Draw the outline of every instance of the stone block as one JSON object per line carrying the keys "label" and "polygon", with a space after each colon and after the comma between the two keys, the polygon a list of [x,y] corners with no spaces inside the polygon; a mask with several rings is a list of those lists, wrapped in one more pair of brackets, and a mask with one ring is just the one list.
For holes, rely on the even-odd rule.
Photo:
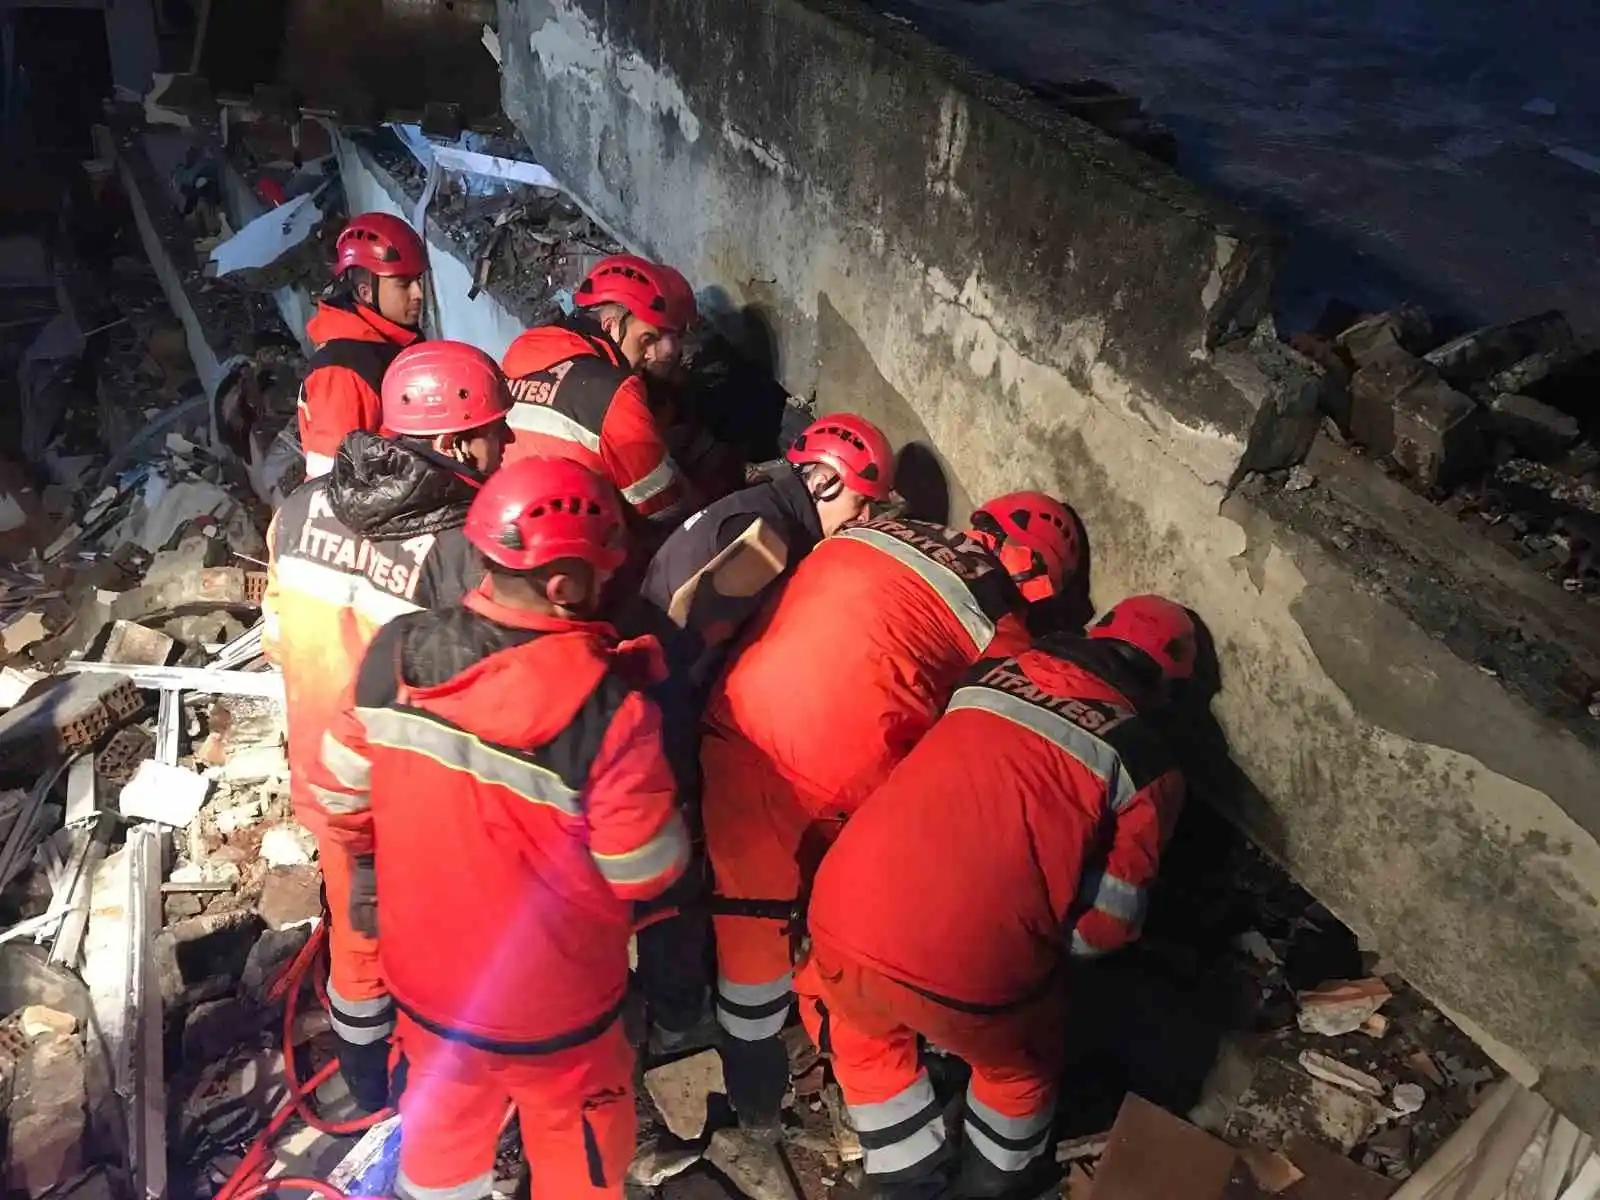
{"label": "stone block", "polygon": [[174,639],[166,634],[126,620],[118,620],[113,623],[111,631],[100,657],[103,662],[153,666],[165,665],[169,661],[175,645]]}
{"label": "stone block", "polygon": [[1399,351],[1373,361],[1357,370],[1351,379],[1349,431],[1351,437],[1377,455],[1388,455],[1395,448],[1394,406],[1397,398],[1408,389],[1428,380],[1433,375],[1426,363]]}
{"label": "stone block", "polygon": [[258,913],[271,929],[280,930],[306,922],[320,916],[322,909],[320,872],[313,866],[272,867],[267,873],[257,908]]}
{"label": "stone block", "polygon": [[1336,340],[1356,367],[1360,368],[1373,362],[1393,357],[1396,352],[1418,354],[1425,350],[1432,340],[1432,323],[1427,311],[1418,306],[1408,305],[1396,310],[1370,316],[1343,331]]}
{"label": "stone block", "polygon": [[708,1050],[655,1067],[645,1073],[644,1084],[669,1131],[685,1141],[698,1138],[705,1129],[709,1095],[726,1092],[720,1056],[716,1050]]}
{"label": "stone block", "polygon": [[164,583],[143,585],[120,596],[112,607],[112,615],[119,619],[136,619],[158,613],[171,613],[186,609],[234,608],[239,609],[254,607],[249,596],[246,574],[241,568],[216,567],[195,571]]}
{"label": "stone block", "polygon": [[1479,383],[1537,353],[1559,349],[1572,343],[1575,335],[1560,311],[1549,311],[1506,324],[1489,326],[1474,330],[1428,352],[1424,357],[1451,385],[1462,386]]}
{"label": "stone block", "polygon": [[1308,452],[1322,420],[1329,377],[1309,359],[1272,337],[1254,337],[1218,348],[1212,362],[1255,412],[1249,439],[1236,471],[1236,478],[1249,471],[1268,472],[1282,469],[1302,460]]}
{"label": "stone block", "polygon": [[1417,482],[1428,488],[1452,486],[1483,464],[1485,449],[1485,424],[1481,410],[1473,400],[1438,379],[1422,381],[1402,393],[1394,403],[1395,445],[1391,455]]}
{"label": "stone block", "polygon": [[1529,457],[1546,461],[1556,460],[1580,439],[1581,431],[1578,420],[1552,406],[1526,395],[1508,393],[1495,393],[1488,404],[1488,422],[1492,431],[1504,437]]}

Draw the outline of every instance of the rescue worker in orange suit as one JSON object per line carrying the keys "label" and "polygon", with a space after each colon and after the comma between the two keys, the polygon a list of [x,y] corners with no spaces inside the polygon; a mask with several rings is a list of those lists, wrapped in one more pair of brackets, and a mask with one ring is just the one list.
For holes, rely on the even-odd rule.
{"label": "rescue worker in orange suit", "polygon": [[371,1111],[388,1104],[388,1041],[395,1020],[370,933],[349,922],[350,896],[371,893],[371,867],[354,861],[328,838],[327,819],[308,778],[345,685],[354,675],[365,647],[380,626],[405,612],[456,604],[482,579],[482,564],[463,533],[469,505],[478,488],[468,479],[496,469],[508,434],[504,419],[511,402],[495,361],[471,346],[443,341],[423,343],[401,352],[383,380],[383,421],[392,438],[357,430],[346,437],[331,472],[298,488],[275,514],[269,536],[269,577],[264,644],[284,675],[291,793],[297,819],[318,837],[330,920],[330,973],[327,989],[343,1074],[356,1100]]}
{"label": "rescue worker in orange suit", "polygon": [[344,437],[354,430],[380,431],[381,385],[387,368],[401,351],[419,340],[427,257],[423,241],[402,218],[382,213],[366,213],[352,219],[336,238],[335,281],[307,325],[307,335],[317,349],[310,360],[298,402],[298,428],[309,479],[329,472]]}
{"label": "rescue worker in orange suit", "polygon": [[696,317],[695,298],[687,281],[674,268],[621,254],[600,260],[575,291],[576,314],[560,322],[524,331],[507,349],[502,363],[517,403],[509,420],[518,437],[510,460],[531,456],[571,458],[611,481],[636,513],[656,524],[669,526],[687,514],[692,504],[689,487],[673,460],[651,407],[642,371],[666,370],[680,357],[683,335]]}
{"label": "rescue worker in orange suit", "polygon": [[[865,1171],[882,1199],[1033,1196],[1054,1170],[1051,1128],[1062,1054],[1070,960],[1106,954],[1139,936],[1146,895],[1184,798],[1184,780],[1148,717],[1195,668],[1196,634],[1187,610],[1158,596],[1136,596],[1117,605],[1084,637],[1053,634],[1015,657],[987,657],[966,675],[940,720],[845,827],[817,873],[809,906],[810,952],[797,977],[801,1014],[813,1038],[828,1053],[865,1152]],[[918,1056],[919,1035],[971,1064],[957,1186],[948,1192],[944,1117]]]}
{"label": "rescue worker in orange suit", "polygon": [[[859,416],[842,413],[819,418],[798,436],[775,471],[755,485],[730,494],[691,517],[671,534],[650,562],[640,596],[640,613],[630,624],[658,633],[667,649],[668,677],[654,693],[662,709],[668,755],[678,782],[679,800],[693,830],[699,831],[699,723],[706,690],[719,670],[732,640],[817,543],[863,517],[871,503],[888,501],[893,488],[894,452],[879,428]],[[684,915],[644,926],[638,933],[638,974],[650,1011],[650,1046],[655,1053],[671,1053],[708,1037],[709,916],[693,907],[703,892],[703,872],[692,868],[662,902],[691,906]]]}
{"label": "rescue worker in orange suit", "polygon": [[[973,513],[967,533],[912,519],[883,518],[845,528],[816,547],[749,631],[708,698],[701,751],[705,835],[718,895],[740,900],[797,899],[839,827],[935,722],[958,680],[980,658],[1017,652],[1027,644],[1026,605],[1055,595],[1078,565],[1079,525],[1071,509],[1041,492],[1022,492],[996,498]],[[779,921],[757,917],[716,915],[717,1003],[728,1095],[743,1125],[759,1140],[777,1136],[780,1103],[787,1083],[787,1056],[779,1035],[793,997],[790,936]]]}
{"label": "rescue worker in orange suit", "polygon": [[459,606],[400,617],[377,634],[324,744],[318,784],[336,836],[354,856],[377,855],[376,923],[382,968],[399,1010],[396,1040],[408,1073],[400,1104],[404,1133],[395,1195],[410,1200],[469,1200],[489,1194],[498,1135],[510,1102],[518,1112],[535,1198],[623,1197],[623,1179],[634,1150],[633,1057],[619,1019],[627,983],[632,903],[661,893],[683,870],[690,850],[661,743],[658,710],[639,688],[660,675],[661,651],[651,638],[624,644],[595,614],[602,587],[626,556],[622,509],[609,482],[566,460],[528,459],[505,467],[487,482],[469,512],[465,533],[487,563],[488,579]]}

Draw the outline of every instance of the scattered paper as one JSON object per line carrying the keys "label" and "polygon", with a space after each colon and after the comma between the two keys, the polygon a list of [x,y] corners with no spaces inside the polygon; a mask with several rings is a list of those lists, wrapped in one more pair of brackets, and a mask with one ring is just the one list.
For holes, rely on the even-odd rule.
{"label": "scattered paper", "polygon": [[119,809],[124,817],[148,820],[175,827],[187,827],[194,819],[203,803],[210,785],[206,777],[186,768],[171,765],[149,759],[140,763],[134,777],[122,790],[119,800]]}

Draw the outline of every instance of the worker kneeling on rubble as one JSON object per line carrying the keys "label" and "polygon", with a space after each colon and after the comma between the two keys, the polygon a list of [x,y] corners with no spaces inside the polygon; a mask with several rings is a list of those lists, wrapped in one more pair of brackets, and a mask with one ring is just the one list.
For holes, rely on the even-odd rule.
{"label": "worker kneeling on rubble", "polygon": [[[962,674],[983,656],[1016,653],[1028,643],[1023,617],[1029,603],[1050,599],[1079,567],[1078,517],[1061,502],[1036,491],[998,497],[974,512],[967,533],[916,520],[885,518],[847,527],[815,548],[748,633],[707,700],[701,756],[707,846],[719,895],[739,899],[795,902],[842,823],[932,726]],[[762,1136],[775,1136],[788,1061],[779,1035],[792,999],[790,936],[781,921],[749,916],[716,915],[717,1003],[729,1096],[743,1124]]]}
{"label": "worker kneeling on rubble", "polygon": [[317,349],[309,362],[298,405],[298,425],[308,478],[330,471],[344,437],[353,430],[379,431],[381,420],[381,383],[389,366],[401,351],[419,340],[427,257],[423,241],[402,218],[382,213],[365,213],[351,220],[337,237],[334,283],[307,325],[307,335]]}
{"label": "worker kneeling on rubble", "polygon": [[[1195,629],[1186,609],[1156,596],[1139,596],[1116,605],[1084,638],[1056,634],[1017,656],[986,658],[968,673],[936,725],[847,824],[817,874],[809,905],[810,952],[797,977],[803,1019],[814,1040],[828,1054],[865,1152],[865,1170],[883,1198],[1032,1196],[1055,1170],[1050,1135],[1062,1051],[1069,958],[1102,954],[1138,937],[1150,882],[1183,799],[1183,779],[1145,715],[1169,699],[1173,683],[1192,675],[1196,653]],[[955,1193],[944,1190],[947,1155],[942,1109],[917,1055],[920,1035],[973,1067],[964,1110],[964,1145]]]}
{"label": "worker kneeling on rubble", "polygon": [[456,604],[482,579],[482,565],[462,532],[476,487],[464,477],[494,470],[508,436],[504,416],[511,402],[494,360],[461,342],[429,342],[402,352],[383,379],[383,420],[393,439],[357,430],[345,439],[331,473],[297,488],[275,515],[269,534],[269,585],[265,601],[267,653],[283,668],[292,792],[297,819],[317,836],[331,920],[329,996],[343,1074],[356,1100],[371,1111],[388,1104],[388,1038],[393,1028],[393,1006],[383,985],[371,929],[349,921],[350,895],[371,893],[370,867],[356,864],[327,839],[327,815],[308,779],[343,688],[354,675],[366,645],[379,626],[404,612]]}
{"label": "worker kneeling on rubble", "polygon": [[353,855],[377,855],[376,916],[382,969],[400,1010],[396,1039],[408,1072],[400,1103],[404,1133],[396,1193],[411,1200],[468,1200],[489,1194],[496,1146],[508,1101],[516,1105],[536,1198],[620,1197],[636,1134],[631,1055],[619,1018],[627,983],[631,903],[661,893],[683,870],[690,850],[661,745],[657,708],[638,688],[659,677],[662,655],[651,638],[625,644],[594,615],[603,586],[625,557],[623,518],[611,484],[569,461],[530,459],[505,467],[486,484],[469,512],[466,534],[487,562],[488,578],[461,606],[398,617],[377,635],[325,743],[318,781],[337,836]]}
{"label": "worker kneeling on rubble", "polygon": [[[894,451],[882,431],[862,417],[840,413],[818,419],[799,435],[776,470],[761,482],[725,497],[691,517],[671,535],[651,560],[640,599],[643,611],[630,624],[660,633],[667,648],[668,677],[654,693],[662,706],[667,750],[678,783],[679,801],[693,829],[699,829],[699,726],[706,688],[719,670],[729,644],[766,598],[822,539],[861,519],[870,503],[889,500],[893,487]],[[651,1014],[651,1049],[660,1054],[682,1049],[707,1031],[709,916],[692,912],[641,928],[638,937],[639,975]],[[703,893],[703,872],[694,868],[663,900],[692,905]]]}
{"label": "worker kneeling on rubble", "polygon": [[691,503],[688,485],[671,457],[651,407],[641,371],[670,364],[680,355],[683,335],[696,317],[695,297],[686,279],[672,267],[622,254],[601,260],[576,289],[577,313],[563,321],[525,331],[508,347],[502,363],[516,401],[510,420],[518,438],[511,459],[534,456],[571,458],[610,480],[637,513],[661,525],[681,519]]}

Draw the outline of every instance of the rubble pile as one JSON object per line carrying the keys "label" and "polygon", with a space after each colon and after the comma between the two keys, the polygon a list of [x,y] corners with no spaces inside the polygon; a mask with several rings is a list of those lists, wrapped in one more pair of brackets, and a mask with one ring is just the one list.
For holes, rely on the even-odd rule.
{"label": "rubble pile", "polygon": [[1577,337],[1563,314],[1552,311],[1446,338],[1423,309],[1410,306],[1348,322],[1347,316],[1330,316],[1319,330],[1289,339],[1336,385],[1324,392],[1335,397],[1330,413],[1337,437],[1355,444],[1463,520],[1471,522],[1561,587],[1600,604],[1600,346]]}

